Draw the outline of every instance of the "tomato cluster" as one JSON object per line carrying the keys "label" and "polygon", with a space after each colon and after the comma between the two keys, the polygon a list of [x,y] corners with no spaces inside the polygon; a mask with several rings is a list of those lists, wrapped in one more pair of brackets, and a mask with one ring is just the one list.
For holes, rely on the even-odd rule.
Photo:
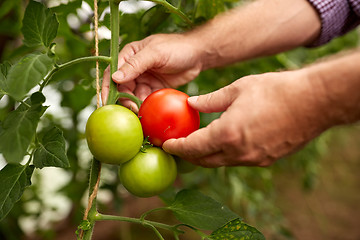
{"label": "tomato cluster", "polygon": [[[138,116],[128,109],[119,105],[106,105],[94,111],[89,118],[86,127],[86,137],[89,148],[94,157],[101,162],[111,164],[120,165],[120,179],[124,187],[132,194],[141,197],[150,197],[159,194],[172,185],[176,178],[177,172],[188,172],[195,168],[193,165],[183,160],[177,158],[175,162],[174,157],[164,151],[160,148],[166,139],[185,137],[192,132],[199,128],[199,113],[188,105],[187,101],[188,95],[180,91],[172,89],[161,89],[149,95],[140,107]],[[151,147],[144,150],[140,151],[144,137],[157,147]]]}

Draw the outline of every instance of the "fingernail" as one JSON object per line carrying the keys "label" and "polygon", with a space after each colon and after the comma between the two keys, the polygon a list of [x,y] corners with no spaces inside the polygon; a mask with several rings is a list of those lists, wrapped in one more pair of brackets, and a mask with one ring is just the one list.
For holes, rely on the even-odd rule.
{"label": "fingernail", "polygon": [[188,98],[188,103],[191,104],[195,104],[197,102],[198,98],[198,96],[193,96]]}
{"label": "fingernail", "polygon": [[123,72],[118,70],[119,71],[117,71],[113,74],[112,75],[113,80],[115,80],[115,81],[119,82],[124,79],[124,74]]}

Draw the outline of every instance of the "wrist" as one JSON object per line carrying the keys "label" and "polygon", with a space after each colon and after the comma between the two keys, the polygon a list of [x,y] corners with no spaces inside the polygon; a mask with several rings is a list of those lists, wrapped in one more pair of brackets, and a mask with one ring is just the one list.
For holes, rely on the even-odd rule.
{"label": "wrist", "polygon": [[360,79],[357,77],[360,76],[360,70],[357,63],[360,62],[360,50],[347,55],[318,63],[303,69],[306,73],[311,84],[313,87],[313,92],[318,91],[319,93],[317,100],[318,109],[322,114],[324,118],[328,119],[329,127],[337,125],[353,123],[360,120],[360,93],[358,89],[360,89]]}

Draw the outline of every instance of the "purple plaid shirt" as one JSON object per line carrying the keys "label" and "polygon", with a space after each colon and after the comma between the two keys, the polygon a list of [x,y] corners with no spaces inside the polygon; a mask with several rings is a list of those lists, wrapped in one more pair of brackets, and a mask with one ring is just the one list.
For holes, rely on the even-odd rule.
{"label": "purple plaid shirt", "polygon": [[310,46],[318,46],[324,44],[328,42],[332,39],[336,37],[344,34],[353,29],[360,24],[360,0],[308,0],[314,7],[318,12],[320,16],[322,24],[321,32],[319,38]]}

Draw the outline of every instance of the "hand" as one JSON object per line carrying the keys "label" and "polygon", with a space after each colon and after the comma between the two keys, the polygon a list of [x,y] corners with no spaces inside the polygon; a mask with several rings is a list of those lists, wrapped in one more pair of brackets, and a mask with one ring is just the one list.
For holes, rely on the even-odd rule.
{"label": "hand", "polygon": [[213,121],[206,127],[194,132],[185,138],[171,139],[165,142],[163,146],[164,150],[188,160],[195,164],[210,167],[247,165],[248,166],[268,166],[276,160],[297,150],[327,128],[330,124],[330,119],[324,119],[323,109],[318,103],[324,101],[324,94],[320,84],[310,81],[303,70],[248,76],[236,81],[232,84],[215,92],[197,97],[191,97],[188,101],[191,106],[202,112],[218,112],[225,111],[220,118]]}
{"label": "hand", "polygon": [[[125,92],[135,95],[142,100],[143,100],[152,92],[162,88],[170,87],[174,88],[187,83],[195,78],[199,73],[201,69],[201,64],[199,60],[196,45],[188,40],[185,35],[177,34],[159,34],[148,37],[141,41],[129,43],[120,51],[118,61],[118,71],[112,75],[113,81],[118,84],[118,91]],[[109,66],[104,73],[102,88],[102,100],[105,104],[109,92],[110,76]],[[137,108],[135,104],[129,100],[125,100],[121,103],[128,107],[131,107],[136,110]]]}

